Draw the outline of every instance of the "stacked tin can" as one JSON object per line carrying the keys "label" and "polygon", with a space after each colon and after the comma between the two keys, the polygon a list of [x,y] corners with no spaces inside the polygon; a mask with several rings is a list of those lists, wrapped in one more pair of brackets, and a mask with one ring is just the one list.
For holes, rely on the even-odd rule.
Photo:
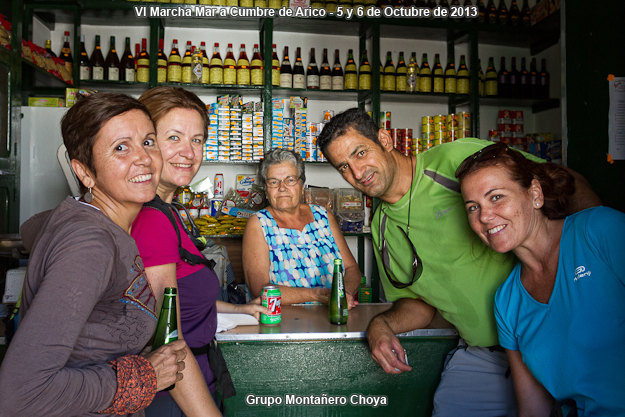
{"label": "stacked tin can", "polygon": [[393,128],[388,129],[394,144],[394,148],[398,150],[401,153],[407,156],[411,155],[413,150],[413,129],[407,128]]}
{"label": "stacked tin can", "polygon": [[525,139],[524,124],[524,118],[523,111],[517,110],[500,110],[498,113],[497,126],[497,130],[499,137],[499,141],[500,141],[518,148],[525,150],[527,144]]}
{"label": "stacked tin can", "polygon": [[417,153],[423,152],[435,146],[462,138],[470,136],[470,114],[467,112],[461,112],[457,114],[447,114],[449,115],[440,114],[433,116],[426,116],[422,117],[421,136],[417,142],[419,147],[413,151]]}

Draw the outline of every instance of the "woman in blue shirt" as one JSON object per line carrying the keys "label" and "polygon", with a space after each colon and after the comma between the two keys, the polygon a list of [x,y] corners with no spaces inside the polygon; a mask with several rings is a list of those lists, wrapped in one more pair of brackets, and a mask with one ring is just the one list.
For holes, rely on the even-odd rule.
{"label": "woman in blue shirt", "polygon": [[519,153],[502,144],[494,144],[467,158],[455,173],[460,181],[471,227],[485,243],[498,252],[513,251],[520,261],[495,295],[495,315],[497,320],[500,344],[505,348],[509,357],[521,416],[549,416],[550,411],[562,403],[571,405],[573,400],[579,416],[625,416],[625,354],[625,248],[625,214],[606,207],[594,207],[568,216],[568,198],[574,191],[573,179],[564,168],[551,164],[539,164],[528,160]]}

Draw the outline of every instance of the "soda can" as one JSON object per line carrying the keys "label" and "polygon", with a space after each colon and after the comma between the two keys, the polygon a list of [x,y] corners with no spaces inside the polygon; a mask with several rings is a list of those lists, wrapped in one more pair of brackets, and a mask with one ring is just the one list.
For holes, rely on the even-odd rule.
{"label": "soda can", "polygon": [[214,197],[217,198],[223,198],[224,193],[223,174],[220,173],[215,175],[214,182]]}
{"label": "soda can", "polygon": [[281,323],[281,293],[279,288],[274,285],[270,285],[263,287],[261,294],[261,305],[267,308],[270,314],[261,314],[260,318],[260,322],[265,325],[276,325]]}

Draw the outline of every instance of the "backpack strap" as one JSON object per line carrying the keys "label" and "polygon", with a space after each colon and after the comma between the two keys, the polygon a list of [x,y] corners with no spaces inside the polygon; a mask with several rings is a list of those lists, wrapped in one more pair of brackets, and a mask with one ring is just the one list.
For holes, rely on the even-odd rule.
{"label": "backpack strap", "polygon": [[[166,203],[157,195],[156,195],[154,199],[144,204],[144,206],[153,208],[165,214],[171,223],[176,233],[178,240],[178,246],[179,254],[182,260],[191,265],[195,265],[202,264],[213,270],[216,263],[214,260],[209,260],[202,256],[194,254],[182,247],[180,233],[178,226],[175,219],[174,215],[178,217],[180,223],[184,225],[184,222],[177,211],[174,206]],[[192,235],[190,230],[184,229],[187,234],[196,245],[196,236]],[[197,231],[197,226],[192,222],[191,222],[196,229]],[[199,230],[197,232],[199,235]]]}

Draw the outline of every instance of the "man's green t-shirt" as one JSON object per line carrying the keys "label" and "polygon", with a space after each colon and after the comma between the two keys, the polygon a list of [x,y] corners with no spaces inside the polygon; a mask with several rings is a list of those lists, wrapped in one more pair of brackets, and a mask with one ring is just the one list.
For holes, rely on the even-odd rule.
{"label": "man's green t-shirt", "polygon": [[[475,346],[490,346],[498,344],[496,326],[493,310],[495,292],[498,286],[505,281],[517,260],[513,254],[498,254],[486,246],[470,228],[465,207],[455,175],[456,169],[464,159],[492,142],[469,138],[437,146],[417,156],[412,191],[407,193],[395,204],[382,203],[374,214],[372,224],[372,236],[378,269],[387,300],[394,301],[400,298],[419,298],[439,311],[443,317],[453,324],[468,344]],[[410,239],[422,261],[423,271],[419,279],[411,286],[401,289],[395,288],[386,277],[381,254],[382,237],[386,238],[391,271],[396,280],[407,283],[412,279],[412,248],[398,227],[406,231],[410,215]],[[385,215],[386,219],[384,230],[379,229]]]}

